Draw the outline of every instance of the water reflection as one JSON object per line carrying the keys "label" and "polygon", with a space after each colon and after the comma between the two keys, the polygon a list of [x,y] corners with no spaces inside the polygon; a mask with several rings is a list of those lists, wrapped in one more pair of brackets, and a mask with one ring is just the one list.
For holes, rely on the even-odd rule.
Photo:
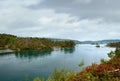
{"label": "water reflection", "polygon": [[7,51],[3,53],[0,54],[0,56],[6,56],[11,54],[15,54],[16,59],[17,58],[24,59],[31,59],[41,57],[42,58],[48,56],[50,56],[52,52],[56,50],[56,51],[60,51],[65,53],[63,54],[73,54],[73,53],[75,50],[75,48],[59,48],[61,49],[55,48],[57,49],[52,50],[54,49],[47,49],[39,51],[31,50],[26,51],[14,52],[7,52]]}
{"label": "water reflection", "polygon": [[75,50],[75,48],[61,48],[61,51],[64,51],[65,54],[73,54],[73,53]]}
{"label": "water reflection", "polygon": [[12,51],[14,50],[7,49],[3,49],[5,50],[0,50],[0,56],[4,56],[7,55],[15,53]]}
{"label": "water reflection", "polygon": [[29,59],[41,57],[44,58],[42,57],[50,56],[52,51],[54,50],[50,49],[45,49],[47,50],[37,51],[33,50],[25,51],[16,52],[15,55],[17,58],[23,59],[28,58]]}
{"label": "water reflection", "polygon": [[2,57],[14,54],[14,52],[6,52],[4,53],[0,53],[0,57],[1,57],[4,56]]}

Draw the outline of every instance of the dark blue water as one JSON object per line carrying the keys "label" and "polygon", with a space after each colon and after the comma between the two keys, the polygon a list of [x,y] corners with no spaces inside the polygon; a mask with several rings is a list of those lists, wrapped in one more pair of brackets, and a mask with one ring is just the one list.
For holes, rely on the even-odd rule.
{"label": "dark blue water", "polygon": [[[47,78],[49,76],[51,76],[54,69],[65,69],[74,71],[78,72],[79,71],[84,67],[89,65],[93,63],[100,63],[100,58],[109,59],[107,55],[107,53],[115,49],[106,47],[103,45],[102,44],[101,48],[97,48],[93,45],[87,45],[83,44],[85,45],[78,45],[74,48],[58,49],[52,50],[34,51],[24,51],[16,53],[8,54],[0,54],[0,81],[25,81],[25,77],[28,76],[31,81],[34,79],[32,78],[38,77],[36,76]],[[78,66],[81,61],[82,60],[83,60],[85,65],[81,68]]]}

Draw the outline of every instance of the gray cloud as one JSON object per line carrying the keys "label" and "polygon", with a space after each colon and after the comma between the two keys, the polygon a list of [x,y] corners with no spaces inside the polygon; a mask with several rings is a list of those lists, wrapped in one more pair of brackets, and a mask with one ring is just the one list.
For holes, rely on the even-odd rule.
{"label": "gray cloud", "polygon": [[42,4],[32,5],[29,6],[29,8],[34,9],[47,8],[51,8],[56,10],[56,12],[60,13],[65,12],[63,13],[68,13],[72,15],[77,16],[80,18],[90,18],[90,19],[102,17],[103,18],[108,22],[111,22],[109,21],[113,22],[113,21],[117,22],[118,21],[119,23],[120,19],[120,8],[119,10],[120,6],[120,1],[118,0],[45,0]]}

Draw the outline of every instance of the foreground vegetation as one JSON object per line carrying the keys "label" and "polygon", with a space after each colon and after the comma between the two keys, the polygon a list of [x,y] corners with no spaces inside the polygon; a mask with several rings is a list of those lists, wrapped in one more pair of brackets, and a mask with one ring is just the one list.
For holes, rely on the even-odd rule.
{"label": "foreground vegetation", "polygon": [[87,67],[82,70],[81,72],[77,73],[71,72],[67,72],[63,70],[59,71],[55,70],[53,74],[53,77],[51,77],[46,80],[42,79],[38,77],[37,77],[32,81],[120,81],[120,48],[116,48],[116,50],[114,51],[110,51],[112,52],[108,53],[108,56],[111,58],[109,59],[111,60],[107,61],[103,59],[101,59],[101,64],[95,64],[95,63],[90,66]]}
{"label": "foreground vegetation", "polygon": [[7,34],[0,34],[0,49],[4,49],[8,48],[16,51],[25,50],[36,50],[49,49],[53,49],[55,47],[61,48],[70,47],[74,47],[75,45],[76,44],[72,41],[71,40],[67,41],[55,41],[45,38],[34,38],[30,37],[28,38],[22,37],[18,37],[13,35]]}
{"label": "foreground vegetation", "polygon": [[119,48],[120,48],[120,42],[115,42],[117,43],[108,43],[107,46],[110,47],[115,47],[116,49],[116,47]]}

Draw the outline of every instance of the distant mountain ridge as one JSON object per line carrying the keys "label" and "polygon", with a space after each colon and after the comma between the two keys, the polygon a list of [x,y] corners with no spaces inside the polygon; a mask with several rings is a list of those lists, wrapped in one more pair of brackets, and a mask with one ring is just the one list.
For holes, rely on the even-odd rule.
{"label": "distant mountain ridge", "polygon": [[107,39],[109,40],[104,40],[92,41],[81,41],[81,44],[102,44],[111,43],[120,42],[120,39]]}
{"label": "distant mountain ridge", "polygon": [[[120,42],[120,39],[106,39],[108,40],[104,40],[92,41],[83,41],[73,40],[71,41],[73,41],[77,44],[102,44],[111,43]],[[63,39],[51,38],[47,38],[55,41],[65,41],[70,40],[72,39]]]}

